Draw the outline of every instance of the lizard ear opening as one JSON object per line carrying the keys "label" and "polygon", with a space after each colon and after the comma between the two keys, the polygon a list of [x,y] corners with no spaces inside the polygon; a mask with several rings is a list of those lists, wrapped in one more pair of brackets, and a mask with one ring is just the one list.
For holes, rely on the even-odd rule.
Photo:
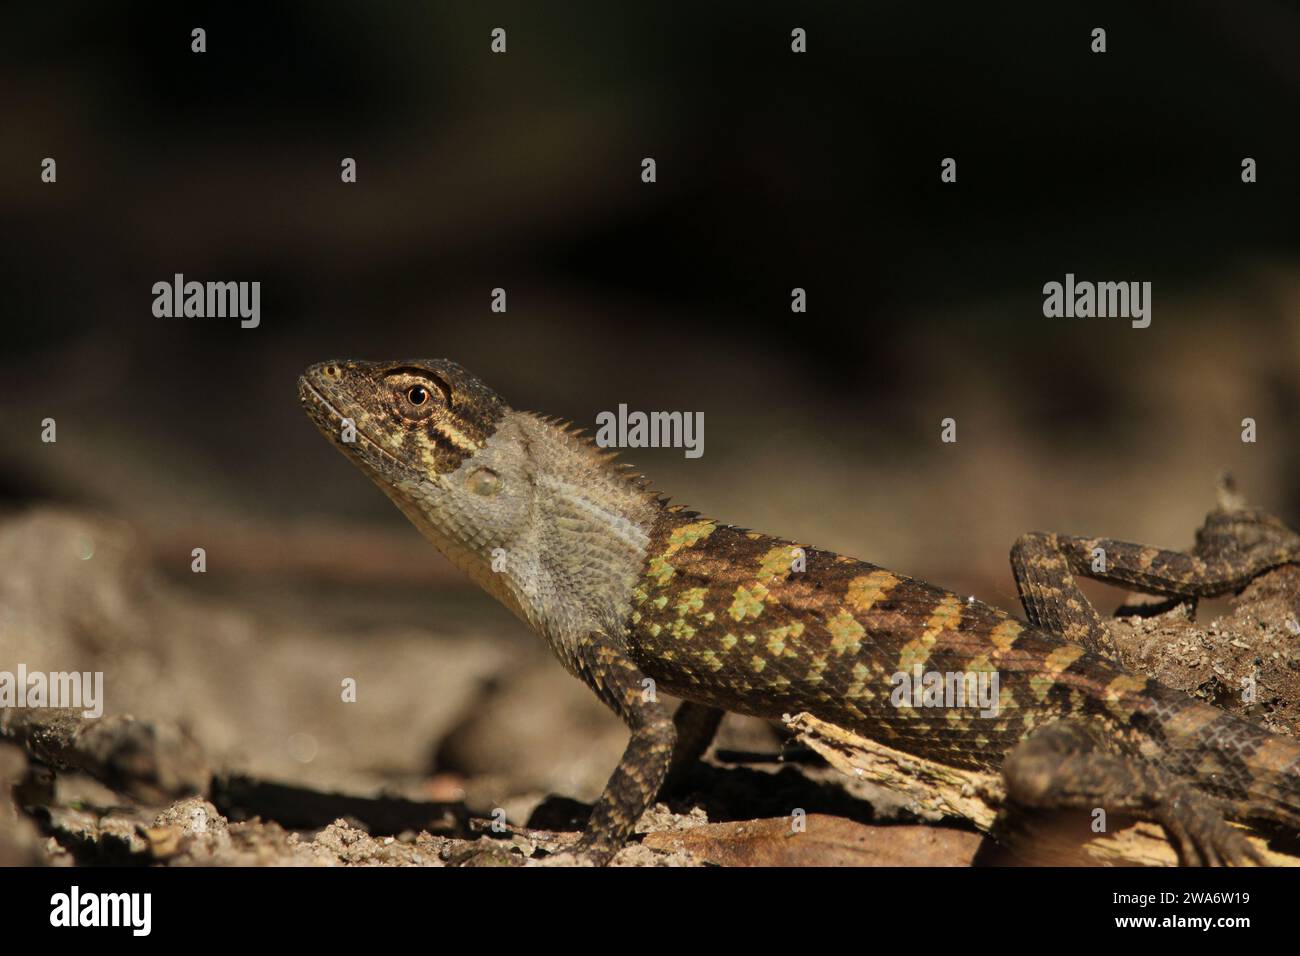
{"label": "lizard ear opening", "polygon": [[472,493],[486,497],[494,496],[502,490],[503,484],[499,475],[489,467],[481,467],[471,474],[467,482],[467,487]]}

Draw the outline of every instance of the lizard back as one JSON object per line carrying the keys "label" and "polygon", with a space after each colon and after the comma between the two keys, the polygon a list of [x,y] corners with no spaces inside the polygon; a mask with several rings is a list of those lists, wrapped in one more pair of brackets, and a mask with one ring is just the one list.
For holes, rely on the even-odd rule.
{"label": "lizard back", "polygon": [[[906,752],[971,769],[997,771],[1009,750],[1038,726],[1060,718],[1088,718],[1105,724],[1119,745],[1223,796],[1256,796],[1300,806],[1300,744],[1116,666],[1074,644],[983,603],[858,560],[713,521],[682,509],[665,509],[652,536],[644,571],[634,590],[629,629],[630,649],[642,668],[671,694],[767,719],[801,710]],[[983,705],[975,688],[997,676],[994,709]],[[914,694],[918,678],[930,682],[930,697]]]}

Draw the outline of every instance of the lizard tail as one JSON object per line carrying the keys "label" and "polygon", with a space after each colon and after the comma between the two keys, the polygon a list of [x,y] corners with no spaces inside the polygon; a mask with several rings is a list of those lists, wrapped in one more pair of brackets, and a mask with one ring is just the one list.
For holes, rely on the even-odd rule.
{"label": "lizard tail", "polygon": [[1195,782],[1206,791],[1229,801],[1244,818],[1268,820],[1300,832],[1300,739],[1272,733],[1251,722],[1207,704],[1181,697],[1175,700],[1172,693],[1162,703],[1156,721],[1167,746],[1168,769]]}

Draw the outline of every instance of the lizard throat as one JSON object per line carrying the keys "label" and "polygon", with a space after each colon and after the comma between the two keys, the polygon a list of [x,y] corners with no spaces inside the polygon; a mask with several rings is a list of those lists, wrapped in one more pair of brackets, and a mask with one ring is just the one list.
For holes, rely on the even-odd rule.
{"label": "lizard throat", "polygon": [[[613,636],[623,628],[631,612],[632,591],[643,567],[658,506],[648,493],[616,472],[588,442],[530,413],[508,411],[493,436],[452,473],[393,482],[372,476],[426,538],[471,578],[557,648],[564,663],[569,664],[565,650],[597,630]],[[488,496],[473,493],[475,475],[489,469],[500,480],[501,492]]]}

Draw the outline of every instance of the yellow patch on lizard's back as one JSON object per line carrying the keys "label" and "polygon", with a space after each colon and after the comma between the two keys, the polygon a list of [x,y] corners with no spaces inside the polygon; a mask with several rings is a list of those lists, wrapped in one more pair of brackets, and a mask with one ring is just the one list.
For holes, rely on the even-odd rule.
{"label": "yellow patch on lizard's back", "polygon": [[771,628],[766,632],[767,638],[766,646],[770,654],[776,657],[782,656],[795,657],[795,652],[789,645],[797,640],[804,630],[803,624],[799,622],[793,622],[787,625]]}
{"label": "yellow patch on lizard's back", "polygon": [[1053,650],[1046,658],[1043,669],[1031,678],[1030,683],[1031,692],[1040,702],[1045,700],[1055,684],[1058,676],[1085,653],[1081,646],[1074,644],[1065,644]]}
{"label": "yellow patch on lizard's back", "polygon": [[878,569],[867,574],[856,577],[850,581],[845,596],[846,603],[859,612],[866,612],[878,601],[887,595],[889,591],[899,583],[900,579],[891,573],[882,569]]}
{"label": "yellow patch on lizard's back", "polygon": [[670,633],[676,638],[680,640],[690,640],[696,633],[695,628],[688,624],[684,619],[679,618],[669,626]]}
{"label": "yellow patch on lizard's back", "polygon": [[1135,675],[1121,674],[1112,679],[1106,687],[1102,698],[1108,710],[1121,721],[1130,720],[1142,696],[1146,694],[1151,682],[1146,678]]}
{"label": "yellow patch on lizard's back", "polygon": [[684,548],[691,547],[700,541],[708,537],[717,527],[716,522],[709,520],[703,520],[679,526],[671,531],[667,548],[662,556],[668,558]]}
{"label": "yellow patch on lizard's back", "polygon": [[791,545],[781,545],[771,549],[760,559],[757,578],[759,582],[768,583],[785,579],[791,574],[797,546]]}
{"label": "yellow patch on lizard's back", "polygon": [[900,654],[898,669],[909,673],[917,664],[923,666],[927,663],[931,649],[937,641],[940,635],[946,631],[955,630],[959,624],[962,612],[962,601],[955,595],[947,595],[941,599],[927,620],[925,630],[920,636],[904,645]]}
{"label": "yellow patch on lizard's back", "polygon": [[736,590],[734,599],[729,609],[729,613],[734,620],[740,621],[748,617],[758,617],[763,609],[763,602],[769,592],[762,584],[754,584],[751,589],[740,585]]}
{"label": "yellow patch on lizard's back", "polygon": [[1141,694],[1145,692],[1150,682],[1147,678],[1128,674],[1121,674],[1114,677],[1108,685],[1103,699],[1109,702],[1133,694]]}
{"label": "yellow patch on lizard's back", "polygon": [[959,624],[962,612],[962,601],[955,595],[947,595],[938,604],[926,622],[927,634],[936,637],[943,631],[954,630]]}
{"label": "yellow patch on lizard's back", "polygon": [[647,567],[647,577],[653,582],[656,587],[662,587],[674,576],[675,570],[666,560],[664,556],[657,556],[649,561]]}
{"label": "yellow patch on lizard's back", "polygon": [[865,634],[865,629],[847,609],[840,609],[835,616],[827,620],[826,626],[832,637],[831,647],[840,655],[857,653],[861,646],[861,639]]}
{"label": "yellow patch on lizard's back", "polygon": [[1084,655],[1084,649],[1078,645],[1072,644],[1066,644],[1055,649],[1048,654],[1045,663],[1044,672],[1055,676],[1063,672],[1076,661]]}
{"label": "yellow patch on lizard's back", "polygon": [[814,655],[811,660],[811,665],[808,671],[805,675],[804,680],[811,684],[819,684],[822,680],[822,674],[826,669],[828,662],[826,657],[821,655]]}
{"label": "yellow patch on lizard's back", "polygon": [[858,698],[875,699],[876,693],[867,680],[873,676],[872,670],[864,663],[860,661],[854,665],[851,673],[854,680],[845,691],[845,696],[849,698]]}
{"label": "yellow patch on lizard's back", "polygon": [[702,609],[704,600],[707,595],[707,587],[689,588],[682,592],[679,600],[675,606],[678,615],[683,616],[689,613],[698,613]]}
{"label": "yellow patch on lizard's back", "polygon": [[999,651],[1005,651],[1009,649],[1023,632],[1024,628],[1019,622],[1013,619],[1007,619],[996,626],[990,633],[990,640]]}

